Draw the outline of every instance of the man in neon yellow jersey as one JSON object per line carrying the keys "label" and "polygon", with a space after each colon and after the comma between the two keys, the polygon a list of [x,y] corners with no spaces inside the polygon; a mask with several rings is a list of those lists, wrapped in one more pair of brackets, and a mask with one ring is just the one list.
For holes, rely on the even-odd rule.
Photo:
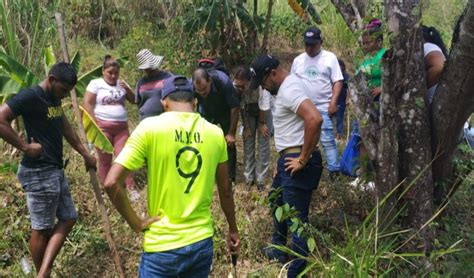
{"label": "man in neon yellow jersey", "polygon": [[[210,207],[212,200],[215,180],[217,180],[220,202],[229,226],[227,244],[231,254],[237,254],[240,246],[240,241],[235,219],[233,194],[228,177],[226,144],[222,130],[201,117],[198,113],[194,113],[194,96],[192,84],[182,76],[174,76],[165,80],[162,93],[162,103],[166,112],[161,115],[147,118],[140,123],[132,134],[109,172],[105,182],[105,189],[115,207],[135,232],[144,232],[144,250],[139,271],[139,277],[208,277],[210,270],[213,253],[213,231]],[[146,162],[148,169],[148,208],[149,218],[140,219],[132,208],[123,188],[123,182],[129,172],[140,168]]]}

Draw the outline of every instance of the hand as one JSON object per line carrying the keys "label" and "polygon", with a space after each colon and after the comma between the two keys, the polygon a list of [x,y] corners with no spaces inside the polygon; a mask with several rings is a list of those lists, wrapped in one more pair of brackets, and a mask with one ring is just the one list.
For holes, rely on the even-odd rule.
{"label": "hand", "polygon": [[227,134],[225,137],[226,142],[229,147],[233,147],[235,144],[235,136],[231,134]]}
{"label": "hand", "polygon": [[376,87],[371,90],[371,94],[374,96],[372,97],[376,97],[380,95],[382,91],[382,87]]}
{"label": "hand", "polygon": [[336,115],[337,109],[337,104],[333,104],[331,103],[328,108],[328,114],[331,118],[335,113]]}
{"label": "hand", "polygon": [[273,179],[275,179],[277,175],[278,171],[277,166],[276,164],[273,169],[272,176]]}
{"label": "hand", "polygon": [[119,79],[118,81],[118,85],[127,91],[130,91],[128,90],[132,91],[132,90],[128,84],[122,79]]}
{"label": "hand", "polygon": [[291,157],[286,157],[285,160],[285,171],[290,171],[290,175],[293,176],[293,174],[302,169],[303,169],[304,165],[302,165],[299,161],[299,157],[295,158]]}
{"label": "hand", "polygon": [[270,137],[270,132],[266,124],[265,123],[261,123],[259,126],[259,131],[262,136],[266,138]]}
{"label": "hand", "polygon": [[233,255],[238,255],[240,248],[240,238],[238,232],[229,232],[228,236],[227,237],[227,246],[229,250],[229,252]]}
{"label": "hand", "polygon": [[143,232],[149,229],[149,225],[150,226],[155,222],[159,221],[162,218],[158,215],[153,217],[148,217],[144,219],[141,220],[140,225],[133,230],[137,233]]}
{"label": "hand", "polygon": [[28,144],[25,151],[24,152],[25,155],[30,158],[36,158],[40,156],[42,152],[42,148],[41,144],[37,143],[34,139],[35,138],[31,138],[31,143]]}
{"label": "hand", "polygon": [[97,170],[97,165],[96,167],[97,162],[96,158],[93,156],[89,154],[87,154],[84,158],[85,165],[87,172],[90,168],[91,169]]}
{"label": "hand", "polygon": [[243,139],[245,140],[252,136],[252,133],[250,128],[246,127],[244,127],[243,134]]}

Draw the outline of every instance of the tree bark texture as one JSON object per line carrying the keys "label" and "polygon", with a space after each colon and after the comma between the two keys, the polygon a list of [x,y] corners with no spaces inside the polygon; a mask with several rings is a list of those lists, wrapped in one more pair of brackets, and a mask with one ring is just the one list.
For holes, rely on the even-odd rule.
{"label": "tree bark texture", "polygon": [[[432,159],[431,149],[429,112],[428,108],[424,66],[423,41],[421,29],[417,27],[421,19],[421,5],[419,0],[408,0],[404,1],[390,0],[385,0],[385,4],[388,22],[388,29],[391,34],[391,56],[383,66],[383,81],[384,91],[381,98],[381,126],[393,125],[395,120],[399,123],[398,136],[399,180],[405,179],[404,188],[408,190],[403,197],[408,208],[408,215],[406,219],[412,228],[418,229],[429,220],[433,212],[433,182],[430,164]],[[423,249],[430,251],[431,230],[425,228],[421,233],[425,245]],[[385,110],[393,110],[386,115]],[[398,113],[397,117],[393,118],[394,113]]]}
{"label": "tree bark texture", "polygon": [[[397,1],[393,0],[386,0],[385,4],[387,15],[391,47],[384,56],[383,61],[382,79],[383,89],[380,98],[380,110],[377,112],[372,103],[372,97],[361,72],[356,78],[356,93],[352,98],[355,105],[356,116],[359,122],[363,142],[368,152],[370,159],[374,161],[376,190],[378,200],[385,198],[398,184],[403,182],[401,189],[407,192],[403,195],[403,201],[407,208],[406,226],[410,227],[416,230],[426,223],[432,215],[433,184],[431,170],[430,123],[426,95],[424,63],[421,31],[417,26],[421,16],[418,0]],[[403,191],[399,191],[390,197],[381,209],[382,219],[389,221],[393,217],[398,196]],[[424,229],[421,233],[423,240],[423,249],[430,250],[431,231]]]}
{"label": "tree bark texture", "polygon": [[434,98],[431,109],[432,130],[432,148],[434,155],[439,157],[433,161],[433,176],[435,183],[435,198],[438,204],[445,198],[450,190],[449,186],[453,184],[451,179],[453,167],[453,157],[457,148],[463,125],[467,119],[474,111],[474,5],[472,1],[469,1],[463,15],[459,20],[453,36],[453,42],[450,54]]}

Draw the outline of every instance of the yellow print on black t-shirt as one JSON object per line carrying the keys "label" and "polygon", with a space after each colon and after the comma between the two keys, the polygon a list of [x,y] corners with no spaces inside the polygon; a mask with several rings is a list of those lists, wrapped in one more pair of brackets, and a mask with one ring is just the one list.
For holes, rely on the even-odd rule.
{"label": "yellow print on black t-shirt", "polygon": [[47,115],[48,119],[52,119],[59,118],[63,116],[63,111],[61,106],[51,106],[53,107],[48,107],[48,113]]}

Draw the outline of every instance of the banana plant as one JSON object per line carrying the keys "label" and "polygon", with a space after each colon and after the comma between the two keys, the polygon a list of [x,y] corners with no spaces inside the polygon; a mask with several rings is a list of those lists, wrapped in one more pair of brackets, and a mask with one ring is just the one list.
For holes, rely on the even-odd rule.
{"label": "banana plant", "polygon": [[102,151],[108,153],[113,153],[113,146],[111,143],[95,122],[92,116],[81,106],[79,106],[82,114],[82,121],[84,129],[86,134],[87,140],[93,144]]}
{"label": "banana plant", "polygon": [[313,20],[315,22],[318,24],[322,24],[322,22],[319,14],[314,7],[312,3],[308,0],[288,0],[288,3],[295,13],[301,18],[305,21],[308,21],[309,18],[308,15],[309,14]]}

